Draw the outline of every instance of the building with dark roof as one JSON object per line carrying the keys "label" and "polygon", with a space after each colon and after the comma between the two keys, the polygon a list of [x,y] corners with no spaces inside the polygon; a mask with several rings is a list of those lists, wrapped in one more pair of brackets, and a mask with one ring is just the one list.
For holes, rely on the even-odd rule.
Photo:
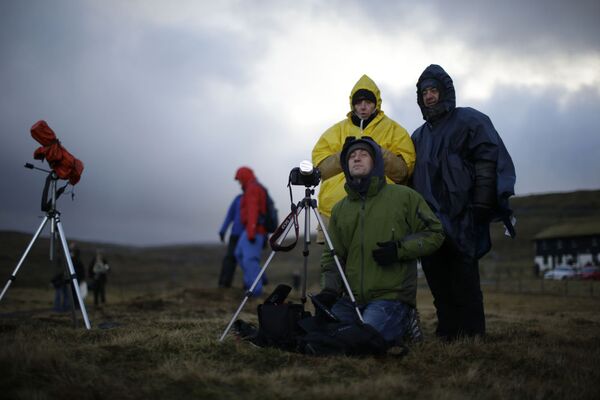
{"label": "building with dark roof", "polygon": [[541,271],[552,269],[558,266],[566,264],[570,264],[576,267],[581,267],[589,263],[596,265],[600,265],[600,220],[594,219],[579,219],[552,226],[540,232],[534,237],[535,245],[535,262]]}

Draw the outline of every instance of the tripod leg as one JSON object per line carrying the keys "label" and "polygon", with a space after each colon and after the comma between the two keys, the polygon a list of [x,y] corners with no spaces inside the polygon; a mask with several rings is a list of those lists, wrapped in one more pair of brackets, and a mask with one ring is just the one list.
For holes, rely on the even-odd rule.
{"label": "tripod leg", "polygon": [[326,228],[323,222],[321,217],[317,211],[316,207],[310,207],[312,208],[319,223],[321,227],[326,240],[326,244],[332,253],[335,262],[347,292],[358,316],[360,321],[364,323],[363,319],[349,284],[347,280],[337,254],[336,254],[332,243]]}
{"label": "tripod leg", "polygon": [[16,279],[16,275],[21,266],[32,247],[34,243],[37,239],[42,231],[48,220],[48,216],[45,216],[42,222],[33,237],[21,258],[4,288],[0,295],[0,301],[1,301],[12,282]]}
{"label": "tripod leg", "polygon": [[[222,342],[226,336],[244,307],[248,300],[252,295],[254,289],[258,283],[261,279],[268,266],[276,253],[274,249],[270,254],[267,260],[251,286],[247,291],[244,298],[225,329],[220,338],[218,342]],[[289,224],[283,234],[276,243],[280,245],[285,239],[287,235],[292,228],[293,224]],[[297,211],[297,215],[303,207],[301,205]]]}
{"label": "tripod leg", "polygon": [[83,300],[80,293],[79,284],[77,279],[72,261],[65,237],[64,231],[63,231],[61,223],[57,216],[56,225],[58,229],[59,237],[61,241],[63,252],[68,265],[72,286],[76,293],[86,328],[87,330],[91,329],[90,323],[88,317]]}
{"label": "tripod leg", "polygon": [[[309,252],[310,236],[310,213],[305,211],[304,234],[303,262],[303,274],[302,285],[301,300],[302,304],[305,304],[307,300],[306,292],[307,292],[308,261]],[[310,206],[309,200],[311,199],[307,198],[308,206]],[[307,210],[307,208],[304,209]]]}
{"label": "tripod leg", "polygon": [[251,286],[247,291],[244,298],[236,311],[230,321],[220,338],[219,341],[222,342],[236,320],[248,300],[252,295],[254,289],[258,283],[261,279],[266,269],[274,256],[275,252],[276,251],[272,251],[268,259],[267,260]]}

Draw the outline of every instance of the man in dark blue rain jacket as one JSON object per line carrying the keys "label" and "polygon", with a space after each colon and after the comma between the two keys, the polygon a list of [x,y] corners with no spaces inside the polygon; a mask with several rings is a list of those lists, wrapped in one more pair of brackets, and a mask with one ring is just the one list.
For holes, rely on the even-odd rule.
{"label": "man in dark blue rain jacket", "polygon": [[417,83],[417,101],[426,122],[412,134],[417,156],[412,185],[422,195],[443,224],[446,240],[440,249],[431,255],[422,258],[422,267],[433,295],[438,319],[436,334],[442,339],[453,340],[462,336],[476,336],[485,334],[485,319],[478,265],[478,260],[491,249],[489,226],[491,221],[503,221],[513,237],[514,230],[510,221],[511,211],[508,206],[508,198],[514,194],[515,170],[510,156],[488,116],[472,108],[456,107],[456,98],[452,78],[438,65],[430,65],[422,73]]}

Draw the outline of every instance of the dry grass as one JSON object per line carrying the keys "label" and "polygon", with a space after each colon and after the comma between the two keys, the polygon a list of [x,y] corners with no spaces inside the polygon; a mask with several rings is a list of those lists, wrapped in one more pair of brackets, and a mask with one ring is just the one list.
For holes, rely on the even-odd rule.
{"label": "dry grass", "polygon": [[[434,399],[476,398],[493,399],[520,398],[533,399],[598,398],[600,347],[600,300],[593,298],[574,298],[486,293],[489,336],[484,340],[468,340],[451,344],[442,343],[432,338],[435,320],[431,299],[426,290],[420,290],[419,300],[427,341],[402,358],[396,356],[355,358],[342,357],[316,358],[270,349],[257,349],[230,336],[221,344],[217,339],[242,298],[240,290],[180,289],[153,295],[127,295],[121,300],[115,291],[108,294],[114,301],[101,309],[88,308],[94,329],[73,328],[70,315],[50,313],[51,291],[13,288],[0,305],[0,386],[2,398],[21,399],[185,399],[189,398],[224,399],[292,399],[307,398],[386,399],[400,397]],[[248,320],[254,319],[255,299],[246,306],[241,317]]]}
{"label": "dry grass", "polygon": [[[242,290],[215,290],[223,246],[195,245],[145,249],[103,245],[113,268],[108,285],[108,305],[100,309],[87,306],[93,329],[86,332],[81,321],[75,329],[70,314],[51,313],[53,291],[48,285],[54,269],[48,262],[48,240],[44,239],[35,247],[0,306],[0,398],[15,399],[262,399],[387,399],[396,398],[451,399],[600,399],[600,313],[600,296],[575,297],[599,292],[588,284],[546,284],[549,289],[556,285],[555,295],[501,293],[507,281],[521,286],[533,260],[531,237],[543,227],[571,216],[598,214],[598,191],[517,199],[514,204],[519,218],[519,237],[513,241],[495,237],[493,251],[482,261],[482,275],[488,279],[504,274],[502,284],[491,285],[485,296],[489,332],[485,340],[468,340],[446,345],[434,339],[435,313],[427,287],[420,287],[418,299],[427,341],[402,358],[392,354],[383,358],[311,357],[269,349],[257,349],[230,336],[221,344],[217,340],[242,299]],[[5,282],[32,235],[0,232],[0,285]],[[292,273],[302,267],[301,249],[291,253],[278,255],[268,270],[271,283],[290,282]],[[320,247],[312,246],[309,263],[309,282],[315,292]],[[256,299],[247,304],[240,318],[255,321]],[[80,243],[85,263],[89,261],[98,244]],[[527,282],[533,290],[541,281]],[[239,270],[234,286],[241,287]]]}

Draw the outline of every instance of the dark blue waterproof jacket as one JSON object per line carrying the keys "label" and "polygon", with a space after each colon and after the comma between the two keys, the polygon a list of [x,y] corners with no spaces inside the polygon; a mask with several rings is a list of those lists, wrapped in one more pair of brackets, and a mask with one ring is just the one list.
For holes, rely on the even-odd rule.
{"label": "dark blue waterproof jacket", "polygon": [[[514,232],[510,219],[512,212],[509,207],[509,197],[513,195],[516,178],[515,169],[511,158],[503,142],[488,116],[472,108],[456,108],[454,84],[449,76],[439,65],[429,65],[421,75],[417,84],[417,100],[426,122],[413,133],[412,137],[416,151],[416,164],[412,180],[413,187],[422,195],[443,224],[447,237],[457,248],[460,252],[479,258],[491,249],[489,222],[475,223],[472,207],[472,198],[475,182],[475,163],[479,161],[496,162],[497,201],[492,211],[492,221],[504,221],[513,236]],[[440,99],[434,110],[424,106],[421,93],[421,83],[432,79],[439,83]]]}

